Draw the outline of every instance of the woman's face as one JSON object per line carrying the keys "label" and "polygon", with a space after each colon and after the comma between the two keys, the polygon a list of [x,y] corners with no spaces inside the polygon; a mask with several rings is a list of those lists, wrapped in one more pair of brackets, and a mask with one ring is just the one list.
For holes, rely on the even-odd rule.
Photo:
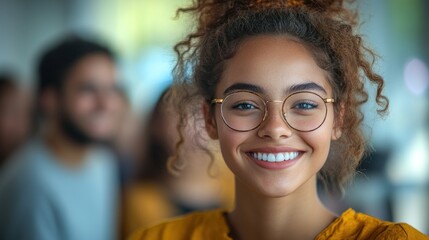
{"label": "woman's face", "polygon": [[[238,132],[227,126],[222,119],[220,103],[215,105],[214,115],[210,115],[207,107],[205,108],[206,116],[206,126],[210,136],[219,139],[221,150],[226,163],[234,173],[239,184],[244,185],[253,190],[266,196],[279,197],[288,195],[305,186],[314,186],[317,173],[323,166],[327,158],[331,140],[337,138],[338,134],[334,127],[334,112],[332,103],[327,103],[327,116],[323,124],[315,130],[310,132],[299,132],[289,127],[282,117],[282,103],[276,102],[267,103],[268,114],[260,126],[253,130],[245,132]],[[327,79],[327,73],[317,65],[311,53],[301,44],[282,36],[257,36],[245,40],[233,58],[226,62],[226,67],[216,89],[215,98],[225,98],[231,91],[242,90],[258,92],[266,101],[283,100],[292,93],[303,90],[316,93],[323,98],[332,98],[332,90]],[[265,161],[257,158],[265,155],[276,158],[279,154],[292,159],[277,162]]]}

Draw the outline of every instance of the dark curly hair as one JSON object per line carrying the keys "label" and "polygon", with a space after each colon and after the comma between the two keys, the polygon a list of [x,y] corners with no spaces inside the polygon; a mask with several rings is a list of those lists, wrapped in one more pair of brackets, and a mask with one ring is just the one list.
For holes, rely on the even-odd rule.
{"label": "dark curly hair", "polygon": [[215,89],[222,75],[227,60],[233,57],[243,40],[252,36],[265,35],[283,35],[299,42],[309,49],[317,63],[320,67],[328,72],[328,80],[332,88],[335,100],[335,113],[341,121],[342,136],[337,140],[333,141],[328,160],[318,175],[330,192],[342,191],[345,184],[353,176],[365,150],[366,143],[361,126],[364,117],[360,107],[368,101],[368,94],[365,87],[367,81],[376,87],[375,101],[379,105],[378,114],[383,115],[387,113],[389,101],[382,93],[384,82],[383,78],[371,69],[377,56],[368,48],[364,44],[361,36],[355,33],[354,29],[357,25],[357,15],[346,8],[342,0],[234,0],[195,0],[191,7],[178,9],[178,13],[192,13],[198,24],[195,30],[182,41],[176,44],[175,50],[179,59],[174,70],[176,83],[178,84],[177,93],[182,100],[178,108],[182,115],[182,123],[195,105],[196,99],[208,101],[214,97]]}

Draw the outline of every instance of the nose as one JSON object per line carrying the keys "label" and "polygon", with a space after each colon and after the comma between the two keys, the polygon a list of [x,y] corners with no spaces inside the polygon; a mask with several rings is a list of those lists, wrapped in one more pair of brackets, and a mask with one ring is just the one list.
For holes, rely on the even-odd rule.
{"label": "nose", "polygon": [[119,101],[119,94],[113,90],[109,88],[105,88],[103,89],[99,89],[96,95],[96,98],[97,106],[102,109],[107,108],[114,103],[116,103],[116,101]]}
{"label": "nose", "polygon": [[270,103],[274,103],[270,110],[267,102],[267,111],[266,116],[264,120],[258,129],[258,136],[262,138],[270,138],[275,140],[292,136],[292,130],[289,126],[284,119],[283,115],[281,108],[275,106],[283,104],[279,101],[273,101],[268,103]]}

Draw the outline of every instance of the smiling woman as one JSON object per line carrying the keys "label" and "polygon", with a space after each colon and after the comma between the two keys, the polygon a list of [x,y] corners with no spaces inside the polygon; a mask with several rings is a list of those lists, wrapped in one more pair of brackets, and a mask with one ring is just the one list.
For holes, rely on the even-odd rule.
{"label": "smiling woman", "polygon": [[363,117],[359,107],[369,100],[364,85],[366,81],[375,84],[377,91],[375,101],[380,105],[379,114],[386,113],[389,100],[382,94],[384,82],[380,76],[373,72],[371,64],[364,56],[374,56],[363,44],[361,38],[352,32],[356,22],[341,0],[273,1],[258,0],[252,1],[222,1],[200,0],[190,7],[179,11],[194,13],[198,23],[197,30],[175,46],[179,59],[176,68],[176,82],[181,88],[178,105],[184,122],[194,103],[203,111],[207,132],[212,139],[218,140],[224,160],[235,176],[236,192],[235,208],[230,212],[220,210],[194,214],[166,222],[148,229],[136,232],[132,239],[343,239],[425,239],[426,237],[407,224],[390,223],[356,212],[351,209],[338,216],[328,210],[320,201],[317,194],[317,179],[323,180],[331,191],[341,190],[353,174],[362,156],[365,143],[360,127]]}
{"label": "smiling woman", "polygon": [[[244,41],[234,56],[230,59],[216,90],[215,96],[222,96],[226,89],[234,85],[239,81],[256,86],[263,91],[259,93],[268,99],[266,114],[261,114],[264,116],[253,131],[238,132],[222,123],[221,115],[226,116],[225,110],[220,115],[216,108],[213,117],[207,117],[207,127],[213,138],[219,138],[220,146],[226,162],[235,174],[237,178],[237,185],[244,184],[249,190],[273,197],[289,196],[303,185],[314,188],[317,174],[327,159],[331,138],[335,140],[339,129],[334,123],[334,117],[333,104],[326,105],[322,98],[331,98],[332,91],[323,69],[317,65],[309,51],[300,44],[290,40],[283,36],[255,36]],[[298,95],[297,101],[293,99],[292,104],[304,103],[315,106],[319,103],[314,113],[310,115],[309,110],[301,110],[301,114],[293,114],[296,108],[288,107],[289,101]],[[296,158],[273,163],[272,158],[279,153],[297,154]],[[254,152],[267,156],[267,161],[261,161],[252,157]],[[313,86],[312,90],[303,93],[297,86]],[[241,118],[240,123],[235,121],[236,127],[245,127],[248,121]],[[274,99],[285,99],[282,110],[277,105],[283,106],[281,100],[278,105]],[[280,171],[266,171],[271,168]],[[312,79],[312,84],[308,84],[308,79]],[[304,184],[311,181],[313,184]]]}

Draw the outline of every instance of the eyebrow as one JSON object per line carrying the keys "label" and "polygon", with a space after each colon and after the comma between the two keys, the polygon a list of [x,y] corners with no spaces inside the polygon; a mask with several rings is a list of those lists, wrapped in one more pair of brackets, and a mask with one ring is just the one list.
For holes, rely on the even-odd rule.
{"label": "eyebrow", "polygon": [[229,87],[224,91],[224,95],[226,95],[231,92],[239,90],[246,90],[262,94],[265,91],[260,87],[252,84],[244,83],[238,83],[234,84]]}
{"label": "eyebrow", "polygon": [[314,82],[309,82],[307,83],[299,84],[295,84],[290,87],[287,91],[289,93],[301,91],[306,91],[310,90],[319,91],[324,93],[327,94],[327,91],[320,85]]}
{"label": "eyebrow", "polygon": [[[326,90],[320,85],[314,82],[306,82],[308,83],[296,84],[292,85],[286,92],[290,94],[290,93],[294,92],[303,91],[313,90],[322,92],[326,94],[327,94]],[[231,92],[241,90],[246,90],[262,94],[264,92],[263,88],[260,87],[256,85],[245,83],[236,83],[227,88],[224,92],[225,96],[226,95]]]}

